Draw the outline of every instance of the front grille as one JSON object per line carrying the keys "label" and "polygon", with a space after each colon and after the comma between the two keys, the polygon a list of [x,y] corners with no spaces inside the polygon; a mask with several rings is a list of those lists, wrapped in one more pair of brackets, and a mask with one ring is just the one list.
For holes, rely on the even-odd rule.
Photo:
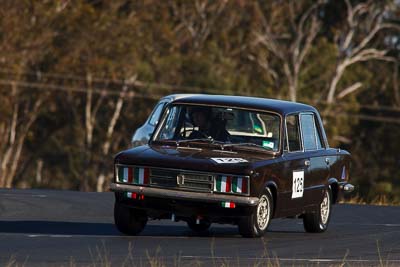
{"label": "front grille", "polygon": [[157,177],[151,177],[150,184],[153,185],[164,187],[176,187],[177,183],[176,184],[176,179],[165,178]]}
{"label": "front grille", "polygon": [[189,191],[215,193],[242,195],[249,195],[250,191],[250,183],[249,176],[234,175],[214,173],[209,173],[192,171],[175,169],[159,168],[151,168],[143,166],[137,166],[116,164],[115,169],[115,181],[119,183],[138,185]]}
{"label": "front grille", "polygon": [[211,191],[211,186],[209,184],[201,183],[191,182],[185,181],[185,184],[180,187],[185,188],[191,189],[189,188],[204,189],[206,191]]}
{"label": "front grille", "polygon": [[150,185],[157,187],[165,187],[179,189],[184,190],[206,192],[212,192],[214,179],[212,175],[204,173],[188,172],[189,171],[173,170],[153,168],[150,171]]}
{"label": "front grille", "polygon": [[151,176],[156,177],[163,177],[167,178],[176,177],[179,173],[179,171],[177,170],[158,169],[156,169],[152,168],[151,171]]}

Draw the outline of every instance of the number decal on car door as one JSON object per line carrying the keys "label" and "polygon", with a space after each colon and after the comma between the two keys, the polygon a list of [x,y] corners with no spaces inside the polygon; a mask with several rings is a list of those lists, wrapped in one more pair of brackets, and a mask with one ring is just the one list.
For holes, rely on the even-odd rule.
{"label": "number decal on car door", "polygon": [[292,195],[292,199],[296,198],[300,198],[303,197],[304,187],[304,171],[302,170],[300,171],[293,171],[293,176]]}

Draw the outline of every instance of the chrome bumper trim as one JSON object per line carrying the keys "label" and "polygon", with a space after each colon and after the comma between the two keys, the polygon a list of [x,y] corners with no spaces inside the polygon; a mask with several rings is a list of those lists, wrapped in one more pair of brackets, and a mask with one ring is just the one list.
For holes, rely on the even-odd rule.
{"label": "chrome bumper trim", "polygon": [[345,193],[349,193],[353,192],[355,187],[351,184],[347,183],[343,185],[342,184],[342,189],[343,189]]}
{"label": "chrome bumper trim", "polygon": [[147,187],[134,185],[121,184],[115,183],[111,183],[110,190],[116,192],[123,192],[127,191],[135,193],[142,194],[146,196],[176,199],[193,201],[206,202],[233,202],[237,204],[241,204],[251,206],[255,206],[259,203],[259,198],[255,197],[240,196],[230,195],[224,195],[208,193],[192,192],[174,190],[158,188]]}

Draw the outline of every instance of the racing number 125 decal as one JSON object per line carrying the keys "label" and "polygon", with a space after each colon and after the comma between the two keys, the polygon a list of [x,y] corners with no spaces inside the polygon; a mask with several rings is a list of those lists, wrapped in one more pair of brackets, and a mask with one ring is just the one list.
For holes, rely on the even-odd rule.
{"label": "racing number 125 decal", "polygon": [[292,195],[292,199],[295,198],[299,198],[303,197],[304,187],[304,172],[303,170],[301,171],[293,171],[293,176]]}

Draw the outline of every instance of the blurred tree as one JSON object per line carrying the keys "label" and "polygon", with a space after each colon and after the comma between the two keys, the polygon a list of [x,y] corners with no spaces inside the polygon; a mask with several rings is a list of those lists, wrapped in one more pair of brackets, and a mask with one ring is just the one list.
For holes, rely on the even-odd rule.
{"label": "blurred tree", "polygon": [[133,131],[145,120],[157,98],[166,94],[183,92],[251,95],[294,100],[314,104],[322,111],[332,146],[340,145],[354,153],[354,178],[362,187],[362,193],[372,200],[377,192],[368,189],[379,184],[380,192],[398,192],[398,153],[399,147],[398,110],[400,106],[399,77],[399,46],[398,29],[400,13],[399,3],[395,0],[375,1],[346,0],[336,1],[287,0],[267,1],[222,0],[166,1],[148,0],[130,1],[124,0],[32,1],[16,1],[4,0],[0,6],[0,171],[1,186],[37,186],[100,191],[105,189],[112,176],[112,154],[128,146]]}
{"label": "blurred tree", "polygon": [[[320,26],[320,21],[318,17],[319,8],[322,2],[320,1],[273,1],[269,3],[262,1],[256,1],[255,6],[257,18],[260,24],[259,27],[253,30],[255,37],[252,46],[254,46],[257,52],[263,54],[250,55],[249,58],[254,61],[269,74],[277,88],[282,89],[282,85],[286,82],[288,89],[287,97],[292,101],[296,101],[298,97],[298,87],[300,75],[307,56],[319,32]],[[286,78],[283,83],[281,74]],[[266,49],[265,53],[262,49]]]}
{"label": "blurred tree", "polygon": [[[136,33],[128,29],[136,26],[136,19],[133,10],[128,6],[126,1],[102,2],[81,2],[76,4],[68,3],[64,6],[64,14],[59,19],[57,26],[63,34],[58,37],[58,51],[55,69],[87,76],[87,79],[72,83],[72,86],[82,86],[86,91],[85,96],[69,95],[68,101],[73,111],[73,121],[81,126],[75,128],[74,135],[81,148],[75,152],[82,161],[76,161],[71,158],[71,162],[74,166],[76,178],[79,182],[79,188],[86,191],[95,188],[99,191],[103,190],[105,181],[114,173],[107,163],[111,161],[110,152],[111,142],[114,134],[116,123],[120,116],[123,105],[128,96],[128,84],[113,81],[125,80],[131,83],[136,79],[135,64],[130,64],[135,62],[136,51],[131,48],[131,40],[136,37]],[[94,80],[93,75],[100,77],[106,77],[110,75],[112,79],[108,81]],[[118,97],[113,99],[113,95]]]}
{"label": "blurred tree", "polygon": [[56,6],[52,3],[34,3],[30,1],[16,3],[13,1],[2,1],[0,12],[0,67],[7,71],[1,75],[3,79],[0,85],[1,94],[0,103],[1,107],[0,126],[0,187],[11,187],[17,171],[20,165],[21,155],[25,141],[29,134],[32,126],[39,114],[44,101],[48,95],[47,93],[37,93],[33,94],[23,89],[27,81],[24,72],[39,61],[41,61],[45,55],[47,49],[51,50],[51,41],[54,33],[48,26],[54,20],[54,16],[51,11]]}
{"label": "blurred tree", "polygon": [[375,60],[395,61],[396,59],[388,55],[389,49],[379,47],[379,42],[375,42],[378,36],[380,40],[385,40],[379,35],[383,30],[390,29],[396,29],[400,30],[400,25],[385,21],[385,17],[391,8],[395,8],[392,3],[385,1],[375,1],[361,2],[354,5],[349,0],[345,0],[346,6],[346,13],[345,22],[341,24],[334,35],[334,43],[337,47],[337,58],[335,72],[329,84],[328,93],[326,99],[328,104],[334,103],[336,99],[340,99],[360,88],[363,84],[358,81],[341,90],[337,94],[337,87],[339,82],[347,68],[356,63],[364,61]]}

